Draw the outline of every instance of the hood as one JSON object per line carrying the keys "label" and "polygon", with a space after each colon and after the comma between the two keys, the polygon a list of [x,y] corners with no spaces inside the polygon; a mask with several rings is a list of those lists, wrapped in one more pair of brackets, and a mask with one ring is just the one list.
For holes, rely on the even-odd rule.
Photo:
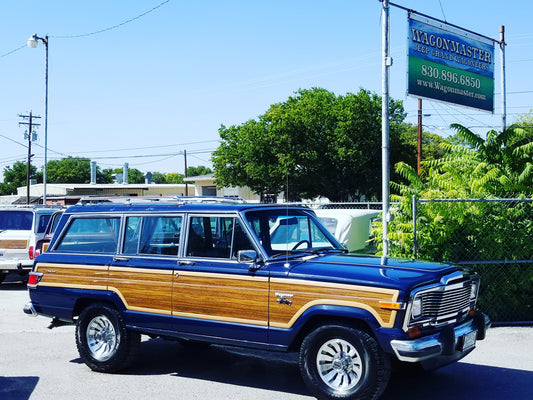
{"label": "hood", "polygon": [[309,259],[291,267],[288,274],[291,278],[314,279],[332,282],[369,286],[375,286],[393,289],[408,290],[421,285],[439,282],[441,277],[459,269],[454,265],[367,256],[361,256],[350,254],[342,254],[340,255],[327,255]]}

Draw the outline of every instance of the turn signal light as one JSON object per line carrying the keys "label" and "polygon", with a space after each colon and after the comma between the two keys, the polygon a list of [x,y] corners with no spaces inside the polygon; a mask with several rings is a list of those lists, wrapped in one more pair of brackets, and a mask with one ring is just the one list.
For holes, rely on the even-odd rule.
{"label": "turn signal light", "polygon": [[404,305],[401,303],[396,302],[392,302],[380,301],[379,306],[380,304],[380,308],[396,310],[400,310],[404,309]]}
{"label": "turn signal light", "polygon": [[407,333],[411,339],[416,338],[422,336],[422,333],[419,327],[412,327],[414,328],[410,328]]}

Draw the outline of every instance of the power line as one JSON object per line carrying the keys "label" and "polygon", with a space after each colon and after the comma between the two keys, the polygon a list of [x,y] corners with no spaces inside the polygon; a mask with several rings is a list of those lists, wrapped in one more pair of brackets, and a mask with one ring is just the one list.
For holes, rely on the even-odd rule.
{"label": "power line", "polygon": [[82,34],[74,35],[58,36],[54,36],[50,35],[50,37],[55,38],[67,39],[85,37],[95,35],[109,31],[118,28],[136,20],[143,17],[148,14],[154,11],[170,1],[171,0],[166,0],[149,10],[123,22],[110,27],[105,28],[97,31]]}
{"label": "power line", "polygon": [[[170,2],[170,0],[166,0],[155,6],[149,10],[142,13],[133,18],[127,20],[121,23],[93,32],[75,35],[63,35],[58,36],[48,35],[52,38],[67,39],[83,37],[95,35],[109,31],[118,28],[136,20],[141,18]],[[24,44],[6,53],[0,55],[0,58],[3,58],[12,54],[28,46]]]}
{"label": "power line", "polygon": [[14,53],[28,46],[25,44],[21,46],[4,54],[0,55],[0,58],[2,58]]}

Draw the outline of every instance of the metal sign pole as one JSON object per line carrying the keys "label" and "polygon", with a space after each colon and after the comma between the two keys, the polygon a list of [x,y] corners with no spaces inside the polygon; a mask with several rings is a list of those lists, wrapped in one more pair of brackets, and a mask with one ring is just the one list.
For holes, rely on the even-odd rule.
{"label": "metal sign pole", "polygon": [[382,0],[382,50],[383,54],[382,67],[382,200],[383,204],[382,209],[383,247],[383,256],[387,257],[389,253],[388,231],[390,196],[389,140],[389,69],[392,63],[392,60],[389,55],[389,0]]}

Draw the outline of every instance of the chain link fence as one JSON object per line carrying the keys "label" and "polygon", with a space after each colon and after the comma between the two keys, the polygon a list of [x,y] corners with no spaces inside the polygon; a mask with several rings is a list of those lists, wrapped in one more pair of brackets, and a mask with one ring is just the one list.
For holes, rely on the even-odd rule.
{"label": "chain link fence", "polygon": [[440,261],[451,261],[475,270],[481,276],[482,284],[478,305],[496,322],[505,323],[533,323],[533,199],[413,199],[413,255],[419,258]]}
{"label": "chain link fence", "polygon": [[[389,235],[407,239],[391,244],[391,254],[395,256],[395,250],[401,249],[397,254],[418,259],[441,262],[452,262],[474,270],[481,276],[482,285],[478,303],[481,309],[489,315],[494,322],[504,324],[533,323],[533,199],[418,199],[413,196],[411,211],[398,204],[391,204],[391,212],[392,222],[389,226]],[[354,203],[305,204],[313,208],[344,209],[366,209],[381,210],[383,204],[379,202]],[[367,247],[365,253],[377,252],[377,248]],[[405,230],[400,235],[390,229]]]}

